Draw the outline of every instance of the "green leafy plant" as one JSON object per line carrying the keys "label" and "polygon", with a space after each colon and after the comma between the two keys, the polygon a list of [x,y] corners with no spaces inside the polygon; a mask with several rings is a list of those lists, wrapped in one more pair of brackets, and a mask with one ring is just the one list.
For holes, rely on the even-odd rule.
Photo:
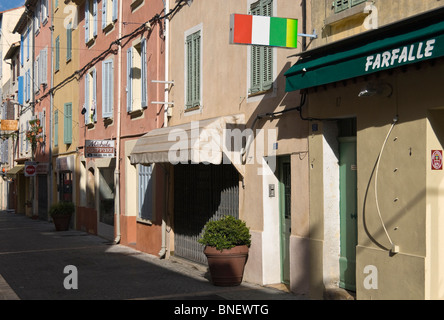
{"label": "green leafy plant", "polygon": [[54,217],[56,215],[70,215],[74,213],[75,209],[74,203],[71,202],[61,201],[50,206],[49,213],[51,217]]}
{"label": "green leafy plant", "polygon": [[201,244],[208,246],[215,247],[217,250],[230,249],[236,246],[244,245],[251,246],[251,235],[249,229],[244,221],[243,221],[231,216],[226,216],[219,220],[207,222],[204,228],[202,237],[197,241]]}

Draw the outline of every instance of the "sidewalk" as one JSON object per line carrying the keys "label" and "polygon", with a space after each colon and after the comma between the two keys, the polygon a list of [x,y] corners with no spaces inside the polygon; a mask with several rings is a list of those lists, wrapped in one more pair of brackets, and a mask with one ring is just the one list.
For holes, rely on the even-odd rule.
{"label": "sidewalk", "polygon": [[[163,260],[122,245],[116,245],[102,238],[79,231],[71,231],[56,232],[52,223],[28,218],[24,216],[2,211],[0,215],[0,300],[129,300],[306,300],[306,298],[273,288],[244,283],[237,287],[217,287],[212,285],[207,278],[206,270],[181,261],[177,259]],[[73,284],[74,272],[64,271],[66,266],[74,266],[77,271],[77,289],[66,289],[64,283]]]}

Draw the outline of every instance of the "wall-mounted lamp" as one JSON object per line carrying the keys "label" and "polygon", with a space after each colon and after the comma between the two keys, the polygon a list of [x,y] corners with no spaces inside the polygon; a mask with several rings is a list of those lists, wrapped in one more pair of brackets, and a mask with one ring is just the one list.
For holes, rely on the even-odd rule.
{"label": "wall-mounted lamp", "polygon": [[81,109],[81,113],[83,116],[86,112],[87,111],[85,107],[83,105],[82,111]]}

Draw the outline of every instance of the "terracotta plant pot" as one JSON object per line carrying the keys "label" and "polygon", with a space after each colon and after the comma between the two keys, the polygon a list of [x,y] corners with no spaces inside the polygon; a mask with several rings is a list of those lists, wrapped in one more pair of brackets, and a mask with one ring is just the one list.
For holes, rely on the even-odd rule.
{"label": "terracotta plant pot", "polygon": [[56,215],[53,215],[52,219],[56,229],[56,231],[65,231],[69,230],[69,226],[71,217],[71,214],[67,215],[68,214],[60,214]]}
{"label": "terracotta plant pot", "polygon": [[207,246],[205,247],[204,252],[207,258],[211,277],[213,284],[217,286],[239,286],[242,282],[244,269],[248,256],[248,246],[244,245],[242,246],[238,246],[231,249],[225,249],[220,251],[213,247]]}

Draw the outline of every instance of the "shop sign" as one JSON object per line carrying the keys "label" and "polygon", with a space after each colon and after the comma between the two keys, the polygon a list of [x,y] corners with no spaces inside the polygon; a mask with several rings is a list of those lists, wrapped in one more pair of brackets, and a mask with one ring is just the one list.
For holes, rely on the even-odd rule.
{"label": "shop sign", "polygon": [[25,177],[32,177],[36,175],[37,163],[38,162],[32,162],[28,161],[24,163],[26,164],[25,165],[24,172]]}
{"label": "shop sign", "polygon": [[431,155],[431,169],[434,170],[442,170],[443,168],[443,151],[441,150],[432,150]]}
{"label": "shop sign", "polygon": [[56,167],[57,171],[61,172],[65,172],[74,171],[74,156],[69,156],[67,157],[61,157],[56,159]]}
{"label": "shop sign", "polygon": [[111,158],[115,157],[115,141],[113,140],[86,140],[85,143],[85,157],[88,158]]}
{"label": "shop sign", "polygon": [[17,131],[18,129],[18,120],[1,120],[1,130],[4,131]]}

